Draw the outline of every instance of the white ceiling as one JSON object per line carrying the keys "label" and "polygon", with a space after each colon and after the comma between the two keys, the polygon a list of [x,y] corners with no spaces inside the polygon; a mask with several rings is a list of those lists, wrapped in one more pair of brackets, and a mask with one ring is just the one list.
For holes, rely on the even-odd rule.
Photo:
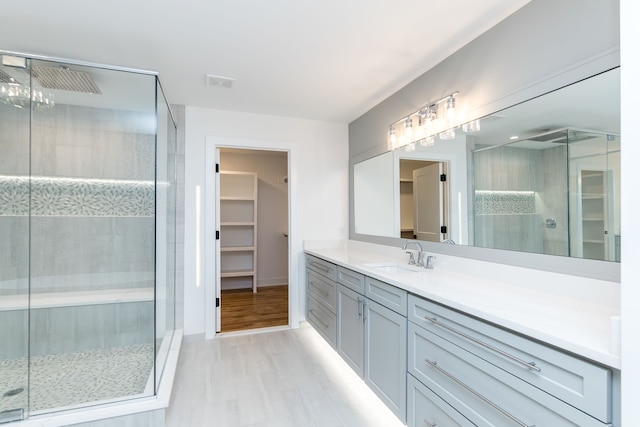
{"label": "white ceiling", "polygon": [[[294,0],[181,0],[122,0],[100,1],[74,0],[12,1],[0,27],[0,49],[11,51],[157,71],[170,102],[175,104],[348,123],[420,75],[528,2],[530,0],[330,0],[316,1]],[[206,73],[237,79],[231,89],[206,86]]]}

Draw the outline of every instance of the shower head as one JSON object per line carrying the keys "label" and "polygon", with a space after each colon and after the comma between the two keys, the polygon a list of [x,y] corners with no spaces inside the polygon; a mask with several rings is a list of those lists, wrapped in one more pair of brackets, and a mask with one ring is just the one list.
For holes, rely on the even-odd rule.
{"label": "shower head", "polygon": [[100,94],[102,93],[89,73],[81,71],[72,70],[68,67],[64,66],[58,67],[53,67],[38,65],[33,65],[32,70],[33,76],[43,88],[79,92],[93,94]]}

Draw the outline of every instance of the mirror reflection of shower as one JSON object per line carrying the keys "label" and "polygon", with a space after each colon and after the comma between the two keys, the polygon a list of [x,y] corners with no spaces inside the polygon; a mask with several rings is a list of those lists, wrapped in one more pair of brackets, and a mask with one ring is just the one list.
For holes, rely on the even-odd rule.
{"label": "mirror reflection of shower", "polygon": [[600,260],[620,261],[620,136],[567,128],[547,132],[508,144],[475,147],[473,154],[474,170],[474,244],[478,246],[537,253],[568,256]]}

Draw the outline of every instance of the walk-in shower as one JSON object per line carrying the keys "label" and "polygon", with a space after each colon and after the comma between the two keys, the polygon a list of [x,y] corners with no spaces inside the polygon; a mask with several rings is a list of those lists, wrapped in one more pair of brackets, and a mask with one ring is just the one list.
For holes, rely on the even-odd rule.
{"label": "walk-in shower", "polygon": [[67,410],[155,395],[175,328],[176,126],[156,75],[152,73],[58,61],[0,52],[0,273],[0,424]]}
{"label": "walk-in shower", "polygon": [[475,196],[474,205],[474,245],[479,246],[608,261],[620,261],[620,156],[621,136],[616,134],[564,128],[545,132],[507,144],[479,147],[473,152]]}

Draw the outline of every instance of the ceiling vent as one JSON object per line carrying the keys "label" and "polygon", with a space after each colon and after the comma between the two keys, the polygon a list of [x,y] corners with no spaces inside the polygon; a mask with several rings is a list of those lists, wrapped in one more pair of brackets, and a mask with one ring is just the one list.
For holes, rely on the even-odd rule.
{"label": "ceiling vent", "polygon": [[229,88],[230,89],[235,81],[235,79],[226,77],[207,74],[206,77],[206,81],[208,86]]}
{"label": "ceiling vent", "polygon": [[76,71],[64,66],[60,67],[53,67],[34,65],[32,69],[33,76],[43,88],[95,94],[100,94],[102,93],[89,73],[81,71]]}

